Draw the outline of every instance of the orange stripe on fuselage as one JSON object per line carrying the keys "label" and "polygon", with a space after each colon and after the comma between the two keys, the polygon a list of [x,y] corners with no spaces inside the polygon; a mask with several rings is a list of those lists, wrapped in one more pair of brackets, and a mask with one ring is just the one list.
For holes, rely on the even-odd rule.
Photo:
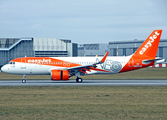
{"label": "orange stripe on fuselage", "polygon": [[24,58],[18,58],[10,61],[13,62],[26,63],[30,64],[34,64],[45,65],[49,66],[64,67],[72,67],[81,66],[81,64],[77,64],[72,62],[62,60],[48,57],[28,57]]}

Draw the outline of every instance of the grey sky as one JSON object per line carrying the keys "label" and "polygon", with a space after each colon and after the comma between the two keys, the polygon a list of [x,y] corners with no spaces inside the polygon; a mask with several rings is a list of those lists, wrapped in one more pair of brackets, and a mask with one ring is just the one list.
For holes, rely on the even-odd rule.
{"label": "grey sky", "polygon": [[107,43],[110,41],[115,41],[132,40],[137,39],[142,40],[146,39],[151,32],[155,29],[162,29],[163,31],[161,39],[167,39],[167,0],[0,0],[0,38],[6,38],[10,37],[15,38],[25,37],[44,38],[49,38],[70,39],[74,42],[81,43]]}

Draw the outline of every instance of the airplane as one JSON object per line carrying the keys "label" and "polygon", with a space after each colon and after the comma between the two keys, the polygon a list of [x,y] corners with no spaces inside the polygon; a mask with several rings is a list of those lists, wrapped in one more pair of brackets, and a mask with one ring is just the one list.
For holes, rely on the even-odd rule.
{"label": "airplane", "polygon": [[157,51],[162,31],[163,30],[154,30],[149,36],[136,51],[132,55],[126,56],[108,56],[109,52],[108,52],[103,56],[105,57],[97,57],[99,56],[93,57],[27,57],[17,58],[12,60],[7,64],[2,67],[0,71],[11,74],[23,75],[22,83],[26,83],[26,75],[49,75],[51,76],[51,80],[62,80],[64,81],[69,80],[70,77],[75,76],[77,77],[76,82],[80,83],[83,81],[81,77],[80,76],[96,74],[113,74],[125,72],[139,69],[147,67],[164,62],[165,62],[165,59],[160,58],[156,56]]}

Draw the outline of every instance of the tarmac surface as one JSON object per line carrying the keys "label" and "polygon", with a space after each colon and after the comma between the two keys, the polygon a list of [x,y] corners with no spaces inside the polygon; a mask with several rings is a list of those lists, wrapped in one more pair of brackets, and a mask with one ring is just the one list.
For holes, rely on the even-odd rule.
{"label": "tarmac surface", "polygon": [[28,82],[24,83],[23,84],[21,80],[0,80],[0,84],[1,88],[3,86],[167,86],[167,80],[83,80],[83,82],[82,83],[78,83],[74,80],[64,81],[59,81],[43,80],[28,80],[26,81]]}

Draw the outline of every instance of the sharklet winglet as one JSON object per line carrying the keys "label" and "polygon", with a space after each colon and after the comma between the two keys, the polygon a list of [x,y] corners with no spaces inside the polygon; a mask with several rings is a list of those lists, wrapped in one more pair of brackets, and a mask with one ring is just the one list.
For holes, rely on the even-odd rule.
{"label": "sharklet winglet", "polygon": [[109,53],[109,50],[104,56],[100,62],[96,64],[99,64],[104,63]]}

